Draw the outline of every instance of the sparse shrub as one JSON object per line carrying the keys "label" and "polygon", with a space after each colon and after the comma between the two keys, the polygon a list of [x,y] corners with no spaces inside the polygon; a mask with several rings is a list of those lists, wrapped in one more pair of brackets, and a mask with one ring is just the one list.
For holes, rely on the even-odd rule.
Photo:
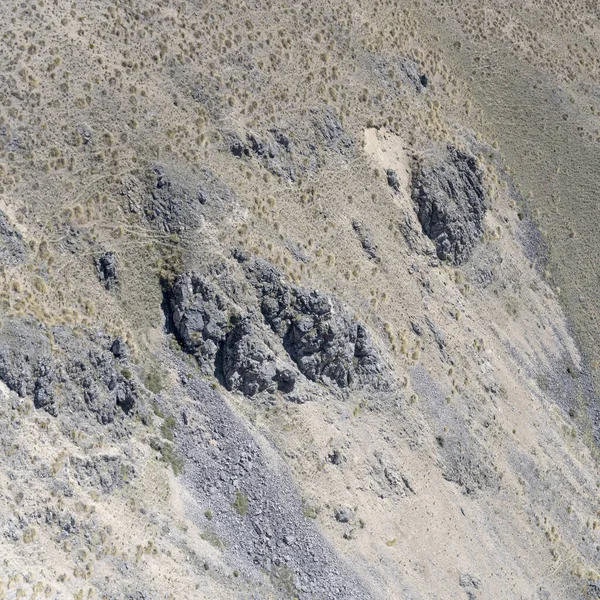
{"label": "sparse shrub", "polygon": [[145,375],[143,380],[145,385],[148,390],[156,394],[160,393],[165,387],[163,376],[160,372],[156,371],[148,371]]}
{"label": "sparse shrub", "polygon": [[176,419],[172,414],[166,417],[161,426],[161,433],[162,437],[172,442],[174,438],[174,429],[177,423]]}
{"label": "sparse shrub", "polygon": [[236,491],[236,498],[232,505],[234,509],[239,515],[244,516],[248,514],[249,504],[247,495],[240,491]]}

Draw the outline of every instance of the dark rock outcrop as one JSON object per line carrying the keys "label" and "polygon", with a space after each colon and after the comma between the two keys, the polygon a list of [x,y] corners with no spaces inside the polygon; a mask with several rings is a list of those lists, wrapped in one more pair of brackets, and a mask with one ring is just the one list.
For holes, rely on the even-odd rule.
{"label": "dark rock outcrop", "polygon": [[291,392],[294,388],[296,377],[292,370],[280,363],[272,352],[256,333],[255,328],[250,317],[246,316],[238,321],[232,330],[227,336],[223,347],[222,362],[223,373],[226,385],[229,390],[238,390],[248,396],[252,396],[256,393],[276,387],[284,392]]}
{"label": "dark rock outcrop", "polygon": [[259,259],[245,263],[246,271],[260,296],[262,313],[266,321],[282,340],[285,350],[301,372],[309,379],[329,385],[334,384],[342,388],[366,385],[380,387],[385,384],[383,365],[366,329],[349,315],[339,301],[320,292],[307,290],[285,282],[280,272],[267,262]]}
{"label": "dark rock outcrop", "polygon": [[6,215],[0,210],[0,265],[13,266],[20,264],[26,260],[27,253],[23,239],[21,235],[10,223]]}
{"label": "dark rock outcrop", "polygon": [[82,457],[72,456],[69,459],[69,464],[73,475],[75,479],[80,485],[97,490],[101,490],[104,494],[108,494],[118,488],[122,487],[124,483],[133,478],[134,474],[133,466],[124,462],[120,456],[116,455],[101,454],[96,456],[86,456]]}
{"label": "dark rock outcrop", "polygon": [[403,60],[400,66],[401,70],[401,76],[404,81],[412,85],[417,93],[421,93],[429,84],[429,77],[425,74],[417,63],[411,59],[407,58]]}
{"label": "dark rock outcrop", "polygon": [[225,340],[227,330],[229,326],[229,317],[227,313],[227,299],[217,291],[216,287],[203,278],[193,273],[184,273],[174,283],[169,294],[169,300],[172,321],[179,340],[184,350],[195,356],[200,366],[205,373],[213,372],[218,351]]}
{"label": "dark rock outcrop", "polygon": [[[294,390],[299,371],[309,380],[342,388],[364,386],[385,387],[387,383],[382,362],[365,328],[349,316],[339,301],[319,292],[307,290],[285,282],[281,273],[268,262],[251,259],[245,252],[237,255],[258,297],[245,302],[235,295],[230,295],[206,277],[191,272],[181,275],[168,291],[167,307],[177,337],[184,350],[194,355],[204,372],[216,374],[229,390],[238,390],[248,396],[264,391],[280,390],[286,394]],[[260,313],[251,304],[256,301],[260,305]],[[279,358],[273,350],[280,346]]]}
{"label": "dark rock outcrop", "polygon": [[354,143],[353,139],[348,135],[344,129],[339,117],[333,109],[329,108],[323,110],[314,110],[310,112],[313,114],[313,122],[315,129],[320,135],[325,143],[332,149],[342,154],[346,153],[353,147]]}
{"label": "dark rock outcrop", "polygon": [[287,135],[276,129],[272,129],[261,136],[254,133],[247,133],[245,143],[235,134],[229,134],[229,148],[232,154],[239,158],[258,158],[272,174],[294,182],[297,177],[296,173],[299,168],[299,158],[304,152],[295,146]]}
{"label": "dark rock outcrop", "polygon": [[146,188],[141,207],[131,202],[131,211],[142,213],[145,220],[161,231],[170,234],[180,234],[185,231],[199,226],[204,216],[214,217],[219,215],[223,207],[235,201],[233,193],[225,186],[209,170],[204,169],[199,173],[192,175],[159,165],[154,167],[147,175]]}
{"label": "dark rock outcrop", "polygon": [[96,267],[100,281],[104,283],[105,288],[110,291],[118,286],[117,261],[115,254],[112,252],[106,252],[99,257],[96,261]]}
{"label": "dark rock outcrop", "polygon": [[397,192],[399,192],[400,186],[397,174],[395,170],[391,169],[386,169],[386,176],[388,185],[393,188]]}
{"label": "dark rock outcrop", "polygon": [[241,316],[242,310],[230,299],[224,296],[209,280],[194,273],[185,273],[178,278],[171,289],[169,301],[172,321],[178,338],[184,350],[194,355],[203,371],[221,377],[228,390],[240,391],[249,397],[266,390],[273,391],[278,388],[290,391],[294,386],[295,377],[292,372],[279,364],[274,354],[262,338],[249,313]]}
{"label": "dark rock outcrop", "polygon": [[113,423],[118,412],[131,414],[138,405],[139,389],[131,371],[121,367],[125,364],[125,358],[118,362],[112,352],[100,346],[91,339],[76,337],[64,327],[50,331],[44,329],[34,320],[22,322],[10,319],[5,321],[0,332],[0,380],[11,390],[21,397],[32,396],[34,407],[43,410],[56,417],[62,404],[66,404],[74,409],[88,411],[94,414],[101,424]]}
{"label": "dark rock outcrop", "polygon": [[362,247],[366,254],[372,259],[377,259],[377,247],[370,233],[361,223],[357,221],[353,221],[352,226],[358,237]]}
{"label": "dark rock outcrop", "polygon": [[452,146],[448,146],[446,159],[440,162],[424,161],[415,168],[412,179],[412,195],[416,211],[424,233],[435,243],[438,258],[458,266],[467,260],[483,233],[486,208],[483,178],[474,157],[468,155]]}

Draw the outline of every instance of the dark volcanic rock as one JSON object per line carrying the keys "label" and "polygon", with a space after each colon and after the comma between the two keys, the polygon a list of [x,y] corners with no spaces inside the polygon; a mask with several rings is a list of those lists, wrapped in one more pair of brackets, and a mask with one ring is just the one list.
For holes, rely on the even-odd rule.
{"label": "dark volcanic rock", "polygon": [[25,261],[27,254],[26,249],[21,234],[12,227],[8,220],[7,216],[0,210],[0,265],[13,266],[17,265]]}
{"label": "dark volcanic rock", "polygon": [[250,315],[239,316],[245,311],[236,305],[205,278],[193,273],[180,276],[171,288],[169,301],[172,321],[179,340],[185,350],[194,355],[204,372],[212,373],[222,378],[227,389],[240,391],[249,397],[266,390],[272,391],[278,388],[284,391],[292,391],[295,381],[295,374],[284,366],[279,365],[274,353],[270,350],[257,329]]}
{"label": "dark volcanic rock", "polygon": [[97,259],[96,264],[97,271],[100,279],[104,284],[107,290],[112,290],[118,285],[117,264],[117,260],[115,254],[112,252],[106,252]]}
{"label": "dark volcanic rock", "polygon": [[248,396],[252,396],[257,393],[269,389],[274,389],[275,385],[274,381],[277,373],[276,360],[274,355],[255,333],[250,317],[244,317],[236,324],[226,338],[222,349],[222,366],[226,387],[230,390],[238,390]]}
{"label": "dark volcanic rock", "polygon": [[377,247],[373,240],[371,235],[367,229],[358,221],[353,221],[352,225],[354,230],[358,236],[361,243],[363,249],[366,253],[371,259],[377,259]]}
{"label": "dark volcanic rock", "polygon": [[138,387],[130,370],[121,368],[126,363],[122,358],[120,362],[93,337],[87,338],[73,335],[72,331],[59,327],[51,331],[41,327],[37,321],[6,319],[0,331],[0,381],[21,397],[31,396],[35,408],[44,410],[54,416],[58,415],[60,406],[64,404],[69,406],[73,415],[76,411],[93,413],[102,424],[113,422],[119,409],[124,413],[132,413],[137,406],[139,395]]}
{"label": "dark volcanic rock", "polygon": [[194,355],[202,369],[207,373],[213,372],[218,351],[225,340],[229,319],[227,312],[227,299],[217,291],[216,287],[203,278],[193,273],[184,273],[174,283],[169,293],[169,301],[172,321],[178,338],[185,351]]}
{"label": "dark volcanic rock", "polygon": [[[378,388],[386,387],[387,383],[382,362],[365,328],[349,316],[339,301],[319,292],[306,290],[285,282],[281,273],[268,262],[252,259],[244,253],[237,253],[236,257],[241,263],[258,297],[244,301],[225,284],[218,285],[206,276],[190,273],[182,274],[167,292],[168,317],[184,350],[194,355],[205,373],[215,373],[229,390],[238,390],[248,396],[264,391],[280,390],[286,394],[294,390],[298,373],[287,359],[291,359],[301,373],[310,380],[343,388],[369,385]],[[281,349],[279,359],[274,350],[277,346]],[[260,313],[253,306],[257,300],[260,307]]]}
{"label": "dark volcanic rock", "polygon": [[383,386],[385,381],[382,362],[365,328],[349,316],[339,301],[317,291],[310,291],[290,284],[284,281],[280,272],[267,262],[259,259],[244,264],[249,277],[260,294],[262,314],[269,325],[280,337],[289,356],[308,379],[329,385],[335,384],[342,388],[359,385]]}
{"label": "dark volcanic rock", "polygon": [[414,169],[412,181],[412,195],[416,211],[424,233],[435,242],[438,258],[459,265],[468,259],[483,232],[486,207],[482,174],[477,166],[475,158],[464,153],[452,146],[448,146],[447,159],[441,162],[424,161]]}

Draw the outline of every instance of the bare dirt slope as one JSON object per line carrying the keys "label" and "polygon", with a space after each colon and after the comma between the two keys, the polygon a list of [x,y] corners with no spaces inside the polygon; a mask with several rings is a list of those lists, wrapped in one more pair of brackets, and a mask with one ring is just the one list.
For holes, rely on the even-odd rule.
{"label": "bare dirt slope", "polygon": [[176,2],[171,0],[19,3],[6,0],[0,7],[0,361],[0,598],[390,599],[587,599],[600,597],[599,409],[594,390],[598,332],[595,192],[598,188],[598,9],[594,3],[406,2]]}

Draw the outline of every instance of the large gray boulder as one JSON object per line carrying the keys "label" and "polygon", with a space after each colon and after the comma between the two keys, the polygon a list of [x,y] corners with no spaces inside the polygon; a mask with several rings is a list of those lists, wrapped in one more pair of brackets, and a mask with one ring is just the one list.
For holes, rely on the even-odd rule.
{"label": "large gray boulder", "polygon": [[223,347],[222,362],[223,373],[226,386],[229,390],[238,390],[248,396],[252,396],[260,391],[279,389],[285,392],[289,392],[293,390],[295,382],[295,374],[278,361],[274,354],[255,332],[255,328],[250,318],[246,316],[238,321],[232,330],[227,336]]}
{"label": "large gray boulder", "polygon": [[265,261],[258,259],[245,263],[245,269],[261,298],[261,311],[266,321],[282,340],[285,350],[301,372],[309,379],[328,385],[334,384],[342,388],[370,385],[374,387],[381,387],[387,385],[382,362],[366,329],[350,316],[338,300],[315,290],[307,290],[286,282],[278,270]]}
{"label": "large gray boulder", "polygon": [[413,171],[412,184],[412,196],[417,214],[424,233],[435,243],[438,258],[456,265],[463,263],[468,259],[483,233],[486,209],[484,188],[482,174],[477,165],[475,158],[449,145],[445,160],[431,159],[421,161]]}

